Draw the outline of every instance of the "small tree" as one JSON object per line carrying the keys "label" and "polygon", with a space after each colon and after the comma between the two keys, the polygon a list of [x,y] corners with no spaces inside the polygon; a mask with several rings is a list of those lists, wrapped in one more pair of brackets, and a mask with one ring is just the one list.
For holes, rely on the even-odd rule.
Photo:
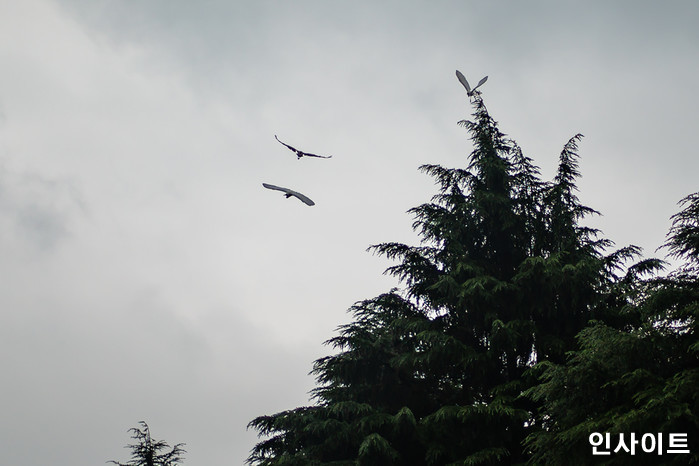
{"label": "small tree", "polygon": [[181,463],[183,459],[182,456],[186,451],[181,447],[186,444],[182,443],[176,444],[169,452],[161,453],[161,451],[171,449],[166,441],[156,441],[152,439],[147,422],[140,421],[141,428],[136,427],[128,430],[132,433],[132,438],[137,442],[126,447],[131,449],[132,456],[129,462],[123,463],[113,460],[108,462],[121,466],[173,466]]}

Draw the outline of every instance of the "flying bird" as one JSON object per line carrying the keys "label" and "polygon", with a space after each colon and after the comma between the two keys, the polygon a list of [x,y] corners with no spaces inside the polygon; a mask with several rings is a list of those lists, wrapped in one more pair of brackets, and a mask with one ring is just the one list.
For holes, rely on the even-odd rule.
{"label": "flying bird", "polygon": [[283,142],[275,135],[276,140],[285,146],[297,155],[298,159],[299,159],[305,156],[307,157],[326,158],[330,158],[333,156],[323,156],[305,152],[299,150]]}
{"label": "flying bird", "polygon": [[465,88],[469,97],[473,96],[477,88],[484,84],[488,80],[488,76],[481,79],[475,87],[472,90],[468,82],[462,73],[458,70],[456,70],[456,75],[458,79]]}
{"label": "flying bird", "polygon": [[310,206],[316,205],[311,199],[304,195],[300,193],[287,188],[277,186],[266,183],[262,183],[264,187],[268,189],[281,191],[285,193],[286,198],[293,196],[299,199],[307,205]]}

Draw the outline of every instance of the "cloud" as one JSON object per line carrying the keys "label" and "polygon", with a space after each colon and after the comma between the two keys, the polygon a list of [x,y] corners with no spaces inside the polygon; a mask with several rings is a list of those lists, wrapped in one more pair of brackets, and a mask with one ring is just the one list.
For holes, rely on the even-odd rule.
{"label": "cloud", "polygon": [[38,253],[46,253],[51,251],[70,235],[71,225],[86,214],[85,205],[76,186],[67,179],[50,179],[36,173],[15,173],[4,167],[0,172],[0,247],[9,252],[16,247],[29,248]]}

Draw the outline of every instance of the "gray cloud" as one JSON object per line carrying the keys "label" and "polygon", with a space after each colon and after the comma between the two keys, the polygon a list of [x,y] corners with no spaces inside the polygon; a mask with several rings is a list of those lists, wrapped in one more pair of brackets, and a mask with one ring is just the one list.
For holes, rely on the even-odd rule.
{"label": "gray cloud", "polygon": [[0,172],[0,229],[4,238],[3,243],[22,244],[43,253],[49,252],[70,235],[71,223],[86,214],[85,206],[77,189],[69,180],[49,179],[37,173],[15,173],[3,168]]}

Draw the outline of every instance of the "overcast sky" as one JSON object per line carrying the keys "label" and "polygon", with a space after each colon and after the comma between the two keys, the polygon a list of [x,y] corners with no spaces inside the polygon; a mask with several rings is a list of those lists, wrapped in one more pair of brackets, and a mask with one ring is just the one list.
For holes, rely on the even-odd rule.
{"label": "overcast sky", "polygon": [[[329,353],[322,343],[350,318],[346,308],[398,284],[381,273],[389,263],[365,251],[369,245],[387,241],[417,242],[406,210],[429,200],[435,192],[433,181],[416,170],[423,162],[464,167],[471,148],[467,133],[455,123],[472,112],[453,70],[460,69],[473,84],[488,74],[482,93],[491,114],[550,178],[564,142],[582,132],[580,199],[604,215],[589,221],[619,246],[638,244],[651,257],[663,242],[678,200],[699,189],[697,148],[699,60],[698,5],[694,2],[558,2],[374,1],[0,0],[0,464],[18,466],[49,464],[89,466],[127,458],[128,429],[145,419],[156,439],[187,443],[186,465],[242,465],[257,437],[245,427],[253,417],[307,404],[313,360]],[[263,182],[291,187],[314,199],[314,208],[261,187]],[[274,134],[299,149],[333,156],[332,160],[298,159],[274,140]]]}

